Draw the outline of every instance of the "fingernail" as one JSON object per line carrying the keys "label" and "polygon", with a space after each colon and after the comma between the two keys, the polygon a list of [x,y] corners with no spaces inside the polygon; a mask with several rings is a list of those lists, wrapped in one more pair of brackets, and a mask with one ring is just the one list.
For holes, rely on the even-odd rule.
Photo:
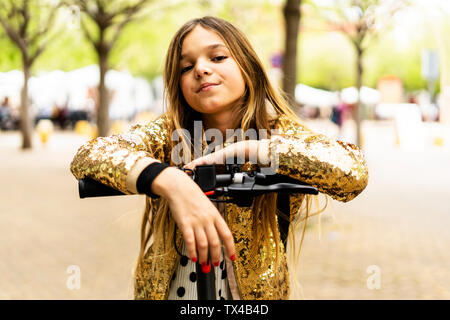
{"label": "fingernail", "polygon": [[210,272],[211,268],[211,267],[210,263],[207,264],[205,263],[202,264],[202,269],[203,273],[207,274],[208,273]]}
{"label": "fingernail", "polygon": [[194,256],[191,260],[195,263],[197,262],[197,258],[195,257]]}
{"label": "fingernail", "polygon": [[220,262],[221,261],[217,261],[212,264],[216,267],[218,267],[220,263]]}
{"label": "fingernail", "polygon": [[234,254],[230,257],[231,261],[235,261],[236,257],[235,254]]}

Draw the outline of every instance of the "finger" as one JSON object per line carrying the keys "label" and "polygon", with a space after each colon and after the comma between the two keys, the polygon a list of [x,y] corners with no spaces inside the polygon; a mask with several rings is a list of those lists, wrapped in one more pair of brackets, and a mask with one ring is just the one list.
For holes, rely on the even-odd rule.
{"label": "finger", "polygon": [[221,252],[221,244],[215,225],[211,224],[206,229],[206,234],[208,238],[209,250],[209,251],[213,265],[218,266],[220,262]]}
{"label": "finger", "polygon": [[234,240],[233,236],[228,226],[225,221],[221,216],[220,218],[215,221],[215,226],[222,241],[225,248],[226,253],[229,258],[234,261],[234,260],[236,256],[236,252]]}
{"label": "finger", "polygon": [[185,168],[187,167],[183,168],[186,175],[187,175],[192,178],[193,174],[193,170],[189,168]]}
{"label": "finger", "polygon": [[187,164],[183,167],[186,169],[188,169],[193,170],[195,168],[195,164],[194,166],[193,162],[191,162]]}
{"label": "finger", "polygon": [[214,163],[217,164],[224,164],[225,162],[225,154],[223,150],[224,149],[222,149],[213,153],[212,155],[214,158]]}
{"label": "finger", "polygon": [[236,143],[233,144],[224,149],[223,150],[223,157],[226,159],[234,159],[234,158],[236,154],[235,147],[236,149]]}
{"label": "finger", "polygon": [[193,262],[197,262],[198,260],[196,249],[196,243],[195,238],[194,231],[191,227],[187,227],[183,229],[185,230],[181,230],[184,240],[187,252],[189,257]]}
{"label": "finger", "polygon": [[208,251],[208,244],[207,237],[204,230],[202,227],[203,226],[199,226],[195,228],[195,235],[197,247],[198,255],[198,260],[200,264],[204,264],[207,263]]}
{"label": "finger", "polygon": [[192,170],[194,170],[196,166],[200,165],[202,164],[200,159],[200,158],[197,159],[192,161],[184,166],[186,168]]}
{"label": "finger", "polygon": [[210,164],[208,160],[207,156],[203,156],[203,157],[198,158],[193,161],[193,163],[194,167],[202,165]]}
{"label": "finger", "polygon": [[224,164],[223,157],[224,159],[222,150],[219,150],[215,152],[207,155],[208,156],[203,157],[202,162],[205,164]]}

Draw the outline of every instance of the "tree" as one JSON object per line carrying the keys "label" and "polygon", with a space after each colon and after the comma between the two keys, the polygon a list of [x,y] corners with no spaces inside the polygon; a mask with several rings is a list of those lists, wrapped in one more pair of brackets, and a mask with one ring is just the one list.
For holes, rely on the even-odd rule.
{"label": "tree", "polygon": [[22,149],[28,149],[32,148],[32,140],[33,122],[30,114],[28,94],[28,83],[31,73],[31,69],[34,63],[47,46],[48,40],[47,36],[54,22],[58,6],[45,6],[40,0],[0,0],[0,23],[9,38],[15,46],[19,49],[21,56],[24,77],[23,88],[21,94],[20,118],[22,137]]}
{"label": "tree", "polygon": [[294,105],[295,99],[295,91],[297,75],[297,50],[298,34],[300,19],[300,8],[301,0],[286,0],[283,10],[283,13],[285,21],[285,52],[283,60],[283,79],[282,86],[284,91],[287,95],[292,105]]}
{"label": "tree", "polygon": [[392,0],[334,0],[334,5],[330,7],[315,7],[322,12],[318,14],[323,17],[332,29],[341,31],[348,38],[354,49],[356,54],[355,64],[356,72],[356,78],[355,83],[358,94],[358,98],[355,106],[352,111],[353,117],[356,124],[356,144],[361,147],[361,112],[360,93],[364,71],[363,60],[364,54],[367,50],[371,41],[378,36],[380,31],[386,28],[389,23],[396,12],[405,6],[406,2],[405,0],[396,1]]}
{"label": "tree", "polygon": [[[106,74],[109,69],[108,59],[111,51],[114,47],[124,27],[136,19],[137,15],[145,6],[150,0],[124,1],[126,0],[74,0],[67,3],[78,6],[84,14],[80,20],[80,26],[85,36],[94,48],[98,58],[100,77],[98,92],[97,108],[97,124],[99,136],[108,136],[110,127],[109,120],[109,96],[105,81]],[[96,32],[91,30],[96,28]]]}

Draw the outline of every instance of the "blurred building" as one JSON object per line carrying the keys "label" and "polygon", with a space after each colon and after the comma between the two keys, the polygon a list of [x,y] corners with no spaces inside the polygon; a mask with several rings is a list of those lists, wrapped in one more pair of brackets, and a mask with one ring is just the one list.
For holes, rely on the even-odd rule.
{"label": "blurred building", "polygon": [[450,124],[450,86],[445,86],[441,89],[441,93],[439,101],[440,112],[440,116],[439,118],[441,123],[446,124]]}
{"label": "blurred building", "polygon": [[402,81],[399,77],[393,75],[389,75],[380,78],[378,82],[377,89],[380,94],[380,103],[400,103],[404,102],[404,91]]}
{"label": "blurred building", "polygon": [[[30,78],[29,86],[30,111],[36,124],[40,119],[52,119],[63,129],[67,127],[73,127],[75,122],[81,120],[93,120],[96,111],[95,107],[99,80],[99,72],[97,64],[66,72],[59,70],[40,72]],[[162,89],[162,80],[156,79],[150,83],[146,79],[134,76],[125,71],[109,70],[106,76],[106,85],[109,91],[110,97],[109,113],[112,120],[131,120],[140,113],[150,112],[154,114],[162,113],[161,103]],[[6,73],[0,73],[0,99],[9,98],[11,113],[20,107],[20,95],[23,85],[23,75],[21,71],[14,70]]]}

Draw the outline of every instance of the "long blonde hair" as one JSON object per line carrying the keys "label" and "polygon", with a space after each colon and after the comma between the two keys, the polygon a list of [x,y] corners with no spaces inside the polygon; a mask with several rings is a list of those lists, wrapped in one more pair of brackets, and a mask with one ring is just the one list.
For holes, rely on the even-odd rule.
{"label": "long blonde hair", "polygon": [[[301,121],[289,106],[285,97],[272,86],[262,64],[245,35],[237,28],[225,20],[215,17],[206,16],[202,18],[194,19],[186,23],[176,32],[169,46],[165,61],[164,78],[164,93],[167,119],[171,126],[167,135],[171,138],[173,130],[186,129],[191,130],[194,120],[200,120],[202,115],[189,106],[184,97],[180,87],[180,79],[181,75],[180,60],[182,44],[184,39],[195,27],[199,25],[218,34],[223,40],[241,71],[246,86],[241,105],[237,111],[233,129],[240,128],[244,132],[248,129],[252,128],[256,130],[263,129],[270,135],[271,127],[269,121],[270,117],[266,108],[266,102],[271,103],[277,116],[286,115],[301,126]],[[281,243],[277,220],[277,195],[273,193],[254,198],[252,208],[255,220],[261,223],[254,223],[252,232],[253,238],[252,249],[254,253],[262,246],[270,247],[270,238],[275,242],[277,253]],[[170,237],[175,228],[175,223],[169,216],[169,209],[166,201],[161,198],[161,204],[153,215],[153,231],[151,218],[148,213],[150,202],[147,202],[146,213],[143,218],[141,232],[141,249],[138,264],[144,256],[152,231],[153,243],[163,246],[165,250],[173,250],[173,243]],[[294,229],[298,224],[290,218],[292,217],[285,217],[292,221],[288,241],[293,243]],[[189,139],[182,139],[190,151],[191,147]],[[175,142],[171,140],[169,150],[173,150]],[[280,258],[277,254],[276,264],[280,263]],[[307,219],[308,213],[301,216]],[[309,211],[309,206],[305,207]],[[293,255],[298,258],[298,254]]]}

